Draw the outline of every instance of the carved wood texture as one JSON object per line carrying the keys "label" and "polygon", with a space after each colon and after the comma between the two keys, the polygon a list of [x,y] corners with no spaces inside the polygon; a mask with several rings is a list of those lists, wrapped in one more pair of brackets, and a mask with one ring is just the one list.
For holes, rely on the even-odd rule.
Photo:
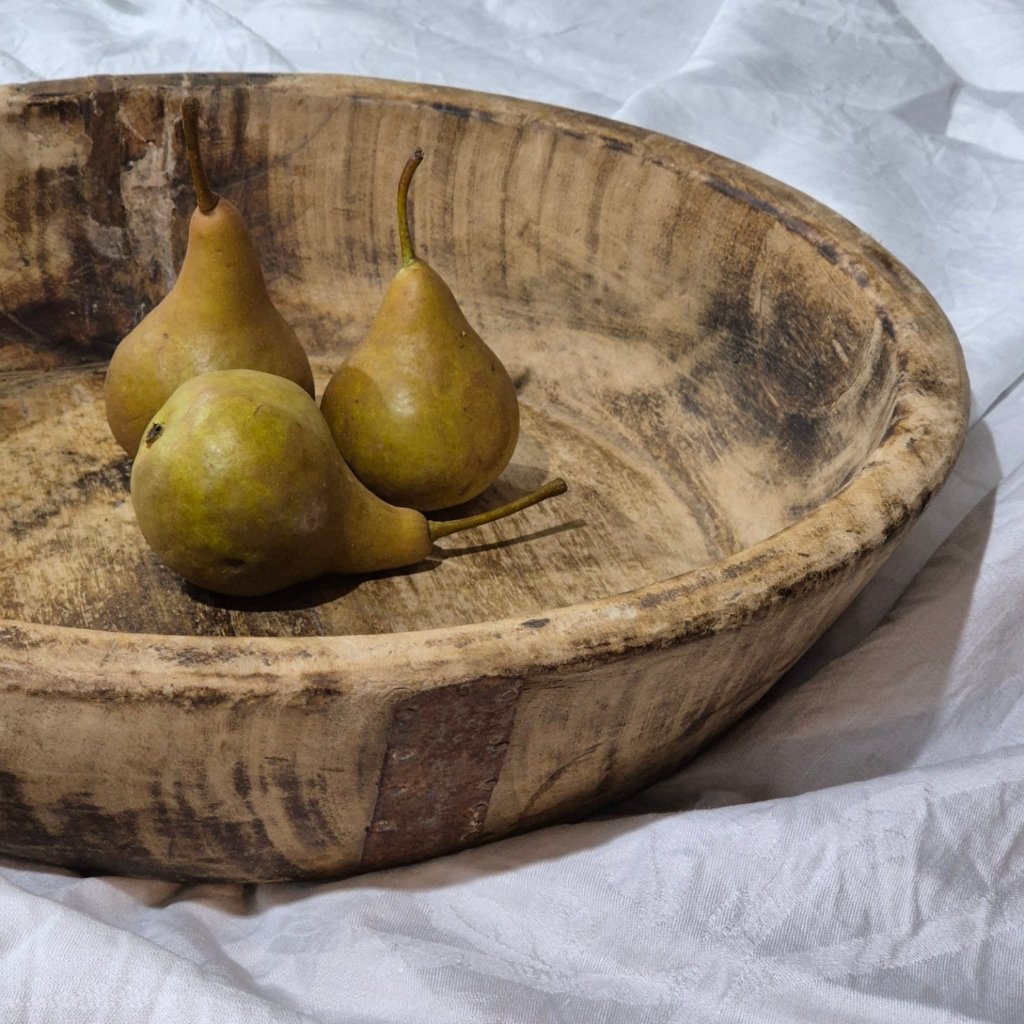
{"label": "carved wood texture", "polygon": [[[679,765],[758,700],[869,579],[945,478],[963,437],[967,389],[960,349],[945,318],[917,281],[875,242],[819,204],[777,182],[686,144],[593,117],[497,97],[343,77],[200,75],[34,84],[0,90],[0,568],[0,851],[89,870],[188,878],[251,880],[331,877],[431,856],[600,808]],[[399,170],[415,145],[427,152],[412,191],[413,230],[420,253],[438,269],[518,384],[524,433],[510,470],[474,507],[503,501],[558,473],[570,482],[569,494],[481,532],[443,540],[430,560],[406,572],[356,579],[327,579],[258,601],[226,601],[184,585],[155,561],[136,530],[127,488],[131,468],[108,433],[101,406],[104,365],[118,339],[168,290],[182,255],[192,198],[176,124],[180,99],[190,91],[201,99],[209,177],[248,217],[274,298],[311,353],[319,388],[366,328],[399,255],[392,203]]]}

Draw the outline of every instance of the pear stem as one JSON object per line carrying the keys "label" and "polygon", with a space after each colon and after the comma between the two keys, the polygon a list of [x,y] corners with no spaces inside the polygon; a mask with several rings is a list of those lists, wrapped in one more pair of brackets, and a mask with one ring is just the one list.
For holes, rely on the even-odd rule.
{"label": "pear stem", "polygon": [[551,497],[565,493],[568,484],[561,478],[557,478],[548,482],[537,490],[504,505],[475,515],[443,522],[428,520],[429,536],[433,540],[495,521],[532,506]]}
{"label": "pear stem", "polygon": [[181,109],[186,151],[198,207],[203,214],[209,214],[215,209],[219,201],[219,196],[211,187],[202,163],[199,145],[198,123],[200,108],[198,100],[190,96],[183,100]]}
{"label": "pear stem", "polygon": [[410,266],[416,259],[410,234],[408,215],[408,193],[411,181],[416,169],[425,156],[422,149],[417,148],[407,162],[403,170],[398,187],[397,201],[398,223],[403,266]]}

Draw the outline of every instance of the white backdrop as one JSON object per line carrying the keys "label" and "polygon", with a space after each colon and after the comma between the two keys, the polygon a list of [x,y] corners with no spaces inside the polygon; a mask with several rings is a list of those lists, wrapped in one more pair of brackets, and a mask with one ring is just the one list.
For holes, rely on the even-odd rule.
{"label": "white backdrop", "polygon": [[540,99],[648,126],[741,160],[803,189],[875,235],[931,288],[962,338],[972,383],[972,428],[951,481],[880,576],[785,682],[736,729],[680,773],[600,819],[546,830],[429,863],[324,885],[199,886],[77,875],[0,858],[0,1019],[6,1023],[293,1022],[687,1022],[1021,1022],[1024,1018],[1024,627],[1024,206],[1024,2],[1017,0],[429,0],[392,0],[0,0],[0,81],[182,70],[327,71],[426,81]]}

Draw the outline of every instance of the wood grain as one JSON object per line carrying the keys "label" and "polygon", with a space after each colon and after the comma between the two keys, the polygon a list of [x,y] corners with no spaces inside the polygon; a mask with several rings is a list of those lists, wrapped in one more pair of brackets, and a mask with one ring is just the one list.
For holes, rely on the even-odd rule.
{"label": "wood grain", "polygon": [[[90,79],[0,89],[0,498],[0,852],[89,870],[231,880],[333,877],[439,854],[599,808],[677,766],[748,709],[817,637],[875,572],[945,478],[963,440],[968,389],[959,345],[940,309],[907,270],[846,220],[783,184],[684,143],[586,115],[500,97],[338,76],[193,75]],[[138,534],[128,493],[130,466],[107,431],[101,403],[104,366],[118,340],[167,292],[183,253],[192,198],[176,121],[182,96],[201,99],[209,177],[247,216],[273,296],[311,354],[319,389],[366,329],[399,256],[393,212],[397,174],[415,145],[427,151],[410,200],[417,249],[449,282],[471,321],[510,369],[523,407],[523,438],[503,479],[462,513],[508,499],[557,474],[570,481],[569,494],[504,522],[438,543],[431,558],[405,572],[317,581],[259,601],[226,600],[185,585],[157,562]]]}

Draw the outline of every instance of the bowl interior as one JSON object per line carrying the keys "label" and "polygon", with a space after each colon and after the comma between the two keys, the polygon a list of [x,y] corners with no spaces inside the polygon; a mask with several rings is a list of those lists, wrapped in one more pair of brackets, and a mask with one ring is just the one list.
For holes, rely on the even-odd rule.
{"label": "bowl interior", "polygon": [[641,131],[490,96],[459,106],[428,90],[342,79],[198,78],[192,92],[202,100],[206,164],[214,186],[240,206],[253,232],[271,292],[313,358],[320,392],[331,372],[366,330],[399,257],[393,198],[401,166],[416,145],[427,152],[412,191],[413,232],[419,253],[445,277],[472,322],[509,368],[519,390],[524,430],[514,460],[502,479],[470,507],[482,508],[517,495],[556,474],[569,480],[569,494],[502,523],[440,542],[433,558],[407,571],[371,577],[328,578],[257,601],[225,600],[185,585],[157,563],[136,529],[128,493],[130,465],[107,431],[101,399],[105,362],[117,341],[170,288],[183,253],[193,199],[176,127],[184,85],[181,79],[97,80],[78,92],[67,85],[7,89],[0,106],[0,295],[0,455],[9,483],[0,493],[0,522],[17,543],[0,582],[0,618],[107,630],[197,634],[300,635],[405,631],[522,616],[635,590],[739,552],[787,527],[843,488],[869,459],[892,420],[899,376],[890,323],[863,280],[828,238],[709,167],[707,155],[682,143],[646,145]]}

